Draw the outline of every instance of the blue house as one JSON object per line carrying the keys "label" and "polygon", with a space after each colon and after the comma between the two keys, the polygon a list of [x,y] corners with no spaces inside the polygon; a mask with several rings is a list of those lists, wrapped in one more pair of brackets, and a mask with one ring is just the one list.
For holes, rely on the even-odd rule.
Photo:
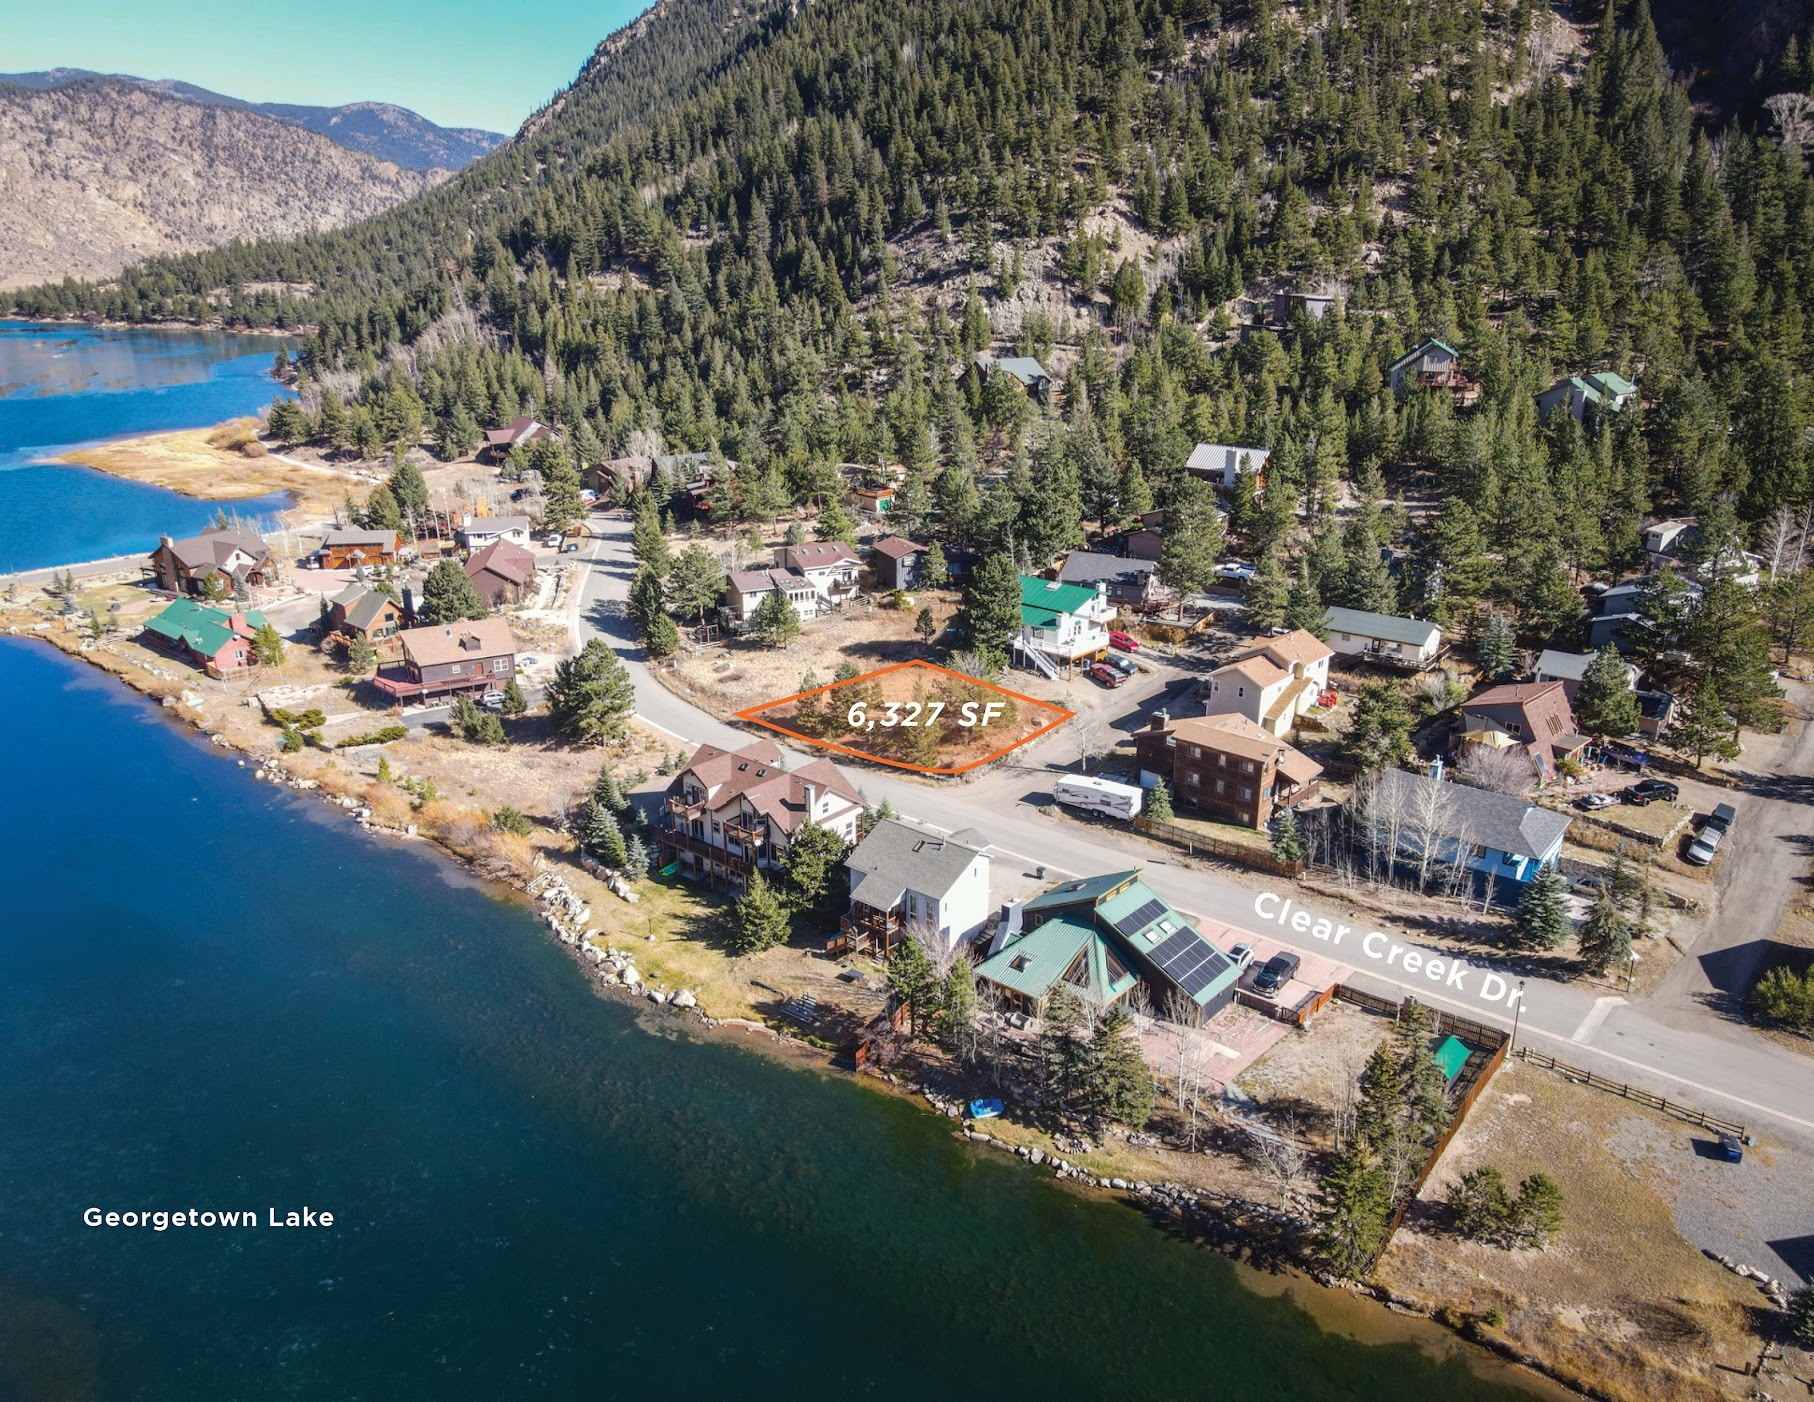
{"label": "blue house", "polygon": [[1376,838],[1395,843],[1399,861],[1416,864],[1422,861],[1427,843],[1431,855],[1444,863],[1458,863],[1497,882],[1526,883],[1544,867],[1556,865],[1571,817],[1530,803],[1523,799],[1398,770],[1383,772],[1368,807]]}

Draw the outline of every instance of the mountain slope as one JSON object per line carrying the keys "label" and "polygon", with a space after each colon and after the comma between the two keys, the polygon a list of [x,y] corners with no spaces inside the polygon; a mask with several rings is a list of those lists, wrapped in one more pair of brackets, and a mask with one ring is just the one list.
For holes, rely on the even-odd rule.
{"label": "mountain slope", "polygon": [[0,287],[15,287],[50,279],[107,277],[133,261],[244,240],[327,229],[371,216],[438,183],[445,175],[412,171],[346,149],[327,138],[246,110],[198,105],[129,84],[90,79],[45,91],[0,87]]}
{"label": "mountain slope", "polygon": [[229,107],[256,112],[325,135],[339,144],[411,170],[458,170],[488,153],[508,139],[504,135],[479,129],[442,127],[406,108],[382,102],[360,102],[334,107],[246,101],[178,80],[149,80],[127,75],[101,75],[80,69],[57,69],[0,75],[0,84],[10,83],[35,90],[56,90],[84,80],[105,77],[205,106]]}

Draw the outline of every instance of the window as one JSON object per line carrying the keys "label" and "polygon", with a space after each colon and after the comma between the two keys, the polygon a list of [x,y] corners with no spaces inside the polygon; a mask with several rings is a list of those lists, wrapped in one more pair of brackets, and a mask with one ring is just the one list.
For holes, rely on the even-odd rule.
{"label": "window", "polygon": [[1197,786],[1200,782],[1200,774],[1194,770],[1187,772],[1187,783],[1192,786]]}
{"label": "window", "polygon": [[1255,769],[1254,763],[1250,760],[1242,760],[1240,766],[1242,774],[1252,774]]}
{"label": "window", "polygon": [[1244,698],[1245,690],[1244,685],[1237,688],[1237,698]]}
{"label": "window", "polygon": [[1202,750],[1200,746],[1192,745],[1189,748],[1190,757],[1194,759],[1198,759],[1202,757]]}
{"label": "window", "polygon": [[1253,797],[1253,789],[1248,786],[1240,786],[1237,790],[1238,797],[1243,801],[1251,801]]}
{"label": "window", "polygon": [[1215,782],[1215,790],[1218,795],[1225,793],[1226,786],[1225,781],[1218,779]]}

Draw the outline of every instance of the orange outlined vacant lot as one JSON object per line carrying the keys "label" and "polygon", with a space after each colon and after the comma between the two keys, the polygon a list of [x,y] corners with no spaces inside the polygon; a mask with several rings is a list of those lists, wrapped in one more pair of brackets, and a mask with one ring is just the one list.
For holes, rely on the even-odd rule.
{"label": "orange outlined vacant lot", "polygon": [[925,661],[913,659],[741,710],[736,716],[801,741],[845,755],[907,770],[938,775],[959,775],[988,764],[1074,718],[1073,711]]}

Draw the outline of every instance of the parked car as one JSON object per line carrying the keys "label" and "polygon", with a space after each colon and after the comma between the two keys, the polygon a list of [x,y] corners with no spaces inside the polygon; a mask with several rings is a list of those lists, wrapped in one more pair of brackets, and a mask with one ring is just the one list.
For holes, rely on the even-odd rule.
{"label": "parked car", "polygon": [[1613,806],[1619,802],[1618,798],[1613,794],[1601,792],[1596,792],[1583,795],[1575,800],[1575,806],[1585,811],[1593,811]]}
{"label": "parked car", "polygon": [[1109,644],[1114,648],[1131,653],[1139,651],[1139,643],[1128,634],[1118,631],[1109,632]]}
{"label": "parked car", "polygon": [[1721,803],[1715,807],[1707,820],[1707,826],[1714,827],[1723,834],[1729,832],[1735,820],[1736,815],[1734,810],[1730,804]]}
{"label": "parked car", "polygon": [[1685,860],[1695,865],[1706,866],[1711,865],[1721,841],[1725,835],[1724,830],[1713,826],[1709,823],[1703,826],[1690,845],[1685,855]]}
{"label": "parked car", "polygon": [[542,543],[545,547],[558,549],[561,546],[563,538],[561,534],[557,533],[550,533],[544,537]]}
{"label": "parked car", "polygon": [[1246,943],[1240,943],[1233,946],[1228,952],[1228,957],[1234,964],[1237,971],[1244,972],[1254,961],[1256,956],[1253,947]]}
{"label": "parked car", "polygon": [[1114,655],[1104,658],[1105,663],[1119,671],[1125,676],[1133,676],[1138,670],[1137,666],[1130,658]]}
{"label": "parked car", "polygon": [[1679,797],[1679,787],[1671,782],[1655,779],[1644,779],[1622,791],[1621,796],[1625,802],[1638,806],[1643,806],[1658,800],[1673,802]]}
{"label": "parked car", "polygon": [[1254,992],[1269,996],[1277,994],[1296,975],[1301,963],[1298,955],[1290,953],[1280,953],[1267,961],[1254,976],[1252,985]]}
{"label": "parked car", "polygon": [[1100,662],[1089,665],[1085,673],[1093,680],[1104,687],[1113,688],[1123,685],[1127,678],[1121,672],[1105,663]]}
{"label": "parked car", "polygon": [[1243,582],[1251,581],[1255,575],[1255,569],[1253,565],[1237,561],[1224,561],[1215,565],[1215,573],[1218,578],[1225,580]]}
{"label": "parked car", "polygon": [[490,689],[483,693],[478,703],[481,708],[488,710],[500,710],[503,706],[506,698],[504,692],[494,689]]}

